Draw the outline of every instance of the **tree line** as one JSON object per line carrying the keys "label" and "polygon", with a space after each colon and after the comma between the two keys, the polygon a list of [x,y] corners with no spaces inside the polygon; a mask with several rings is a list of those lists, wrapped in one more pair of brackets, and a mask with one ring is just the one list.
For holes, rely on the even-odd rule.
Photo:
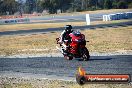
{"label": "tree line", "polygon": [[25,0],[27,1],[21,0],[0,0],[0,15],[13,14],[17,12],[28,14],[30,14],[34,12],[38,12],[40,13],[44,10],[50,11],[48,12],[51,14],[57,13],[57,12],[59,9],[61,13],[65,12],[69,12],[84,11],[94,10],[105,9],[123,9],[132,8],[132,0]]}

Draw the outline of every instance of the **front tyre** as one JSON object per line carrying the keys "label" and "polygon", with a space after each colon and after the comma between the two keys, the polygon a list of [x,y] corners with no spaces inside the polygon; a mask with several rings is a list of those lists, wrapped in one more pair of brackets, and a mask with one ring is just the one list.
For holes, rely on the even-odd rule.
{"label": "front tyre", "polygon": [[88,49],[85,47],[82,52],[82,58],[84,61],[88,61],[90,57]]}

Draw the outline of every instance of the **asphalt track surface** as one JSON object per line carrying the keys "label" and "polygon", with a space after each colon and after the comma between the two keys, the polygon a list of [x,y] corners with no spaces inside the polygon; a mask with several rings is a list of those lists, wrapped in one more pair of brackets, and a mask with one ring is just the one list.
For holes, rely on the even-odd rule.
{"label": "asphalt track surface", "polygon": [[[73,13],[73,16],[71,12],[71,15],[66,15],[60,16],[62,15],[58,16],[46,16],[42,17],[30,18],[31,21],[32,21],[36,20],[34,21],[38,20],[40,21],[40,20],[44,22],[42,23],[51,23],[54,22],[52,23],[66,22],[74,22],[78,21],[79,23],[79,21],[83,22],[81,21],[85,22],[86,20],[86,14],[88,13],[82,14],[78,14],[78,13],[74,15]],[[107,13],[109,12],[101,13],[91,13],[89,14],[90,18],[91,23],[92,21],[96,21],[103,20],[103,15],[111,14],[122,13],[127,11],[117,11],[119,12],[115,12]],[[39,23],[41,22],[30,22],[33,23]],[[130,12],[132,11],[131,9]]]}
{"label": "asphalt track surface", "polygon": [[[79,15],[74,15],[60,16],[56,16],[42,17],[30,18],[31,22],[32,23],[54,23],[67,22],[85,22],[86,20],[86,14],[81,14]],[[90,16],[90,21],[99,21],[104,19],[102,18],[104,14],[100,14],[102,13],[98,14],[92,14],[88,15]],[[43,22],[32,22],[33,21],[37,21],[38,20]]]}
{"label": "asphalt track surface", "polygon": [[90,60],[88,61],[83,61],[79,58],[74,59],[70,61],[67,60],[62,57],[43,57],[25,58],[0,58],[0,76],[1,74],[1,73],[5,72],[7,73],[12,72],[17,73],[15,72],[24,73],[40,74],[51,75],[55,75],[61,77],[61,76],[70,77],[75,77],[76,72],[79,66],[81,66],[86,70],[88,74],[130,74],[132,78],[132,55],[116,55],[114,56],[91,56]]}
{"label": "asphalt track surface", "polygon": [[[24,30],[14,31],[10,31],[0,32],[0,36],[7,35],[20,35],[35,34],[41,34],[39,33],[44,34],[48,32],[52,32],[63,31],[64,29],[64,27],[59,27],[61,28],[52,28],[42,29],[38,29]],[[107,24],[101,24],[97,25],[83,26],[74,26],[73,28],[74,30],[78,29],[81,30],[88,29],[95,30],[97,28],[102,28],[113,27],[118,28],[116,27],[121,27],[132,26],[132,21],[130,21],[128,22],[115,23]]]}

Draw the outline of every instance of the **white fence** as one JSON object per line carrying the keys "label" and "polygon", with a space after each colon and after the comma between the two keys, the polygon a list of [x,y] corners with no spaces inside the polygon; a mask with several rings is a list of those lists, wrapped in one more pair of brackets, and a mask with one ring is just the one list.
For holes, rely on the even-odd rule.
{"label": "white fence", "polygon": [[9,24],[22,23],[29,23],[30,21],[30,19],[28,18],[18,18],[14,19],[4,19],[0,20],[0,24]]}
{"label": "white fence", "polygon": [[113,14],[103,15],[103,21],[107,21],[116,20],[124,19],[128,19],[132,18],[132,12],[126,12],[124,13],[119,13]]}

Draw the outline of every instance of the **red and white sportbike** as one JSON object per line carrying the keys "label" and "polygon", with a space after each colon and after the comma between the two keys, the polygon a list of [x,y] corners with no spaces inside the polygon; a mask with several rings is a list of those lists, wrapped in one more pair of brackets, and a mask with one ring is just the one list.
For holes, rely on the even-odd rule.
{"label": "red and white sportbike", "polygon": [[58,42],[60,38],[56,38],[57,44],[60,44],[60,49],[57,45],[56,47],[60,52],[61,50],[61,52],[64,56],[66,59],[71,60],[74,58],[72,57],[79,58],[80,58],[85,61],[89,60],[90,57],[88,49],[86,47],[86,42],[90,42],[85,40],[85,35],[80,33],[79,31],[73,31],[73,32],[69,34],[70,40],[64,40],[64,43],[62,44]]}

